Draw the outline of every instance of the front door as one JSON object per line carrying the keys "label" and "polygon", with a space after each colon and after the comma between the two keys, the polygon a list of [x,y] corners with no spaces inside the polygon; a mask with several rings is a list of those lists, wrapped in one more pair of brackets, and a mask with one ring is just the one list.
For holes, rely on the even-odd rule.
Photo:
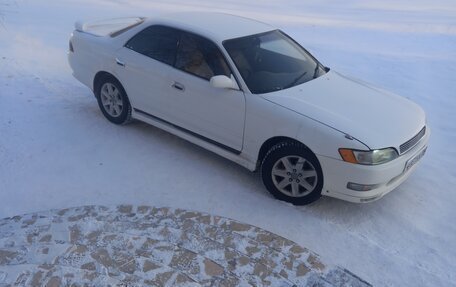
{"label": "front door", "polygon": [[215,44],[204,38],[190,33],[182,32],[179,42],[175,64],[175,69],[170,75],[168,104],[170,108],[170,117],[173,123],[219,146],[235,152],[242,151],[245,115],[245,94],[239,90],[214,88],[210,83],[210,78],[216,75],[224,75],[231,77],[232,73],[221,52]]}

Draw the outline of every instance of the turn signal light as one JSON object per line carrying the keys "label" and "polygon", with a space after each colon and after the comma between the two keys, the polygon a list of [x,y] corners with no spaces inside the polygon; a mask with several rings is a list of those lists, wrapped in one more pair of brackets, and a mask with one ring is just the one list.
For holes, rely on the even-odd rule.
{"label": "turn signal light", "polygon": [[343,160],[347,162],[354,163],[358,163],[358,162],[352,150],[348,149],[341,149],[343,148],[339,149],[339,152]]}

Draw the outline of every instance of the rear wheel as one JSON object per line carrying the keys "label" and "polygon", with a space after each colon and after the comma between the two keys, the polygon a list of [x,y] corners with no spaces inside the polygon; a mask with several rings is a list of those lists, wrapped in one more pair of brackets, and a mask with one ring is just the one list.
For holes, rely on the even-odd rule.
{"label": "rear wheel", "polygon": [[311,203],[320,198],[323,185],[323,177],[320,165],[315,155],[303,145],[295,142],[282,142],[272,147],[268,152],[264,158],[261,167],[261,175],[264,184],[274,197],[280,200],[286,201],[296,205],[303,205]]}
{"label": "rear wheel", "polygon": [[132,109],[126,93],[119,81],[112,76],[106,75],[99,82],[96,88],[96,95],[98,102],[100,108],[105,117],[111,122],[117,124],[125,124],[131,121],[131,115]]}

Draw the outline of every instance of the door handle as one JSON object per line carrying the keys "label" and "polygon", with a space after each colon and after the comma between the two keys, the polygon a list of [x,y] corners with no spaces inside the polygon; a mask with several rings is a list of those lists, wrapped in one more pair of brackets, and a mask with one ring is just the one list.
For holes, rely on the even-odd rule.
{"label": "door handle", "polygon": [[117,66],[118,65],[122,67],[125,67],[125,62],[122,61],[117,58],[116,59]]}
{"label": "door handle", "polygon": [[171,86],[174,88],[180,91],[185,91],[185,89],[184,85],[181,84],[177,82],[173,82],[175,83]]}

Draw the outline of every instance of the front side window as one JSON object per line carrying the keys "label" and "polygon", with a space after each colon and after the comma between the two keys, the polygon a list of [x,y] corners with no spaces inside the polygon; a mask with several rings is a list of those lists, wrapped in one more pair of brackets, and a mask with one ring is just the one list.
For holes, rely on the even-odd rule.
{"label": "front side window", "polygon": [[252,93],[257,94],[267,93],[292,87],[304,83],[320,76],[325,73],[324,67],[317,62],[311,55],[287,36],[280,31],[276,30],[270,32],[224,41],[225,48],[237,67],[242,77]]}
{"label": "front side window", "polygon": [[176,68],[207,80],[216,75],[225,75],[229,77],[231,76],[230,70],[222,54],[215,44],[204,38],[190,33],[182,32],[177,53],[175,66]]}
{"label": "front side window", "polygon": [[151,26],[143,30],[134,36],[125,46],[126,47],[139,53],[164,63],[173,66],[176,55],[178,42],[180,35],[178,31],[172,28],[156,25],[158,26]]}

